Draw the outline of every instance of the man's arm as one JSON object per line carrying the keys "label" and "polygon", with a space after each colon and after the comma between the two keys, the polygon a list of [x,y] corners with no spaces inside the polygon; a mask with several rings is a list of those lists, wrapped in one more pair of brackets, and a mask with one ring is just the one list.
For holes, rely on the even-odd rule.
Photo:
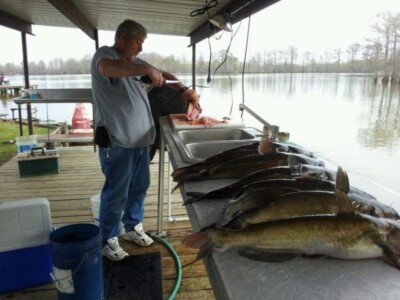
{"label": "man's arm", "polygon": [[150,65],[146,64],[139,64],[131,62],[121,60],[107,59],[102,59],[98,65],[98,69],[101,75],[112,78],[117,78],[133,76],[138,76],[147,75],[151,79],[153,84],[158,87],[163,86],[163,76],[161,72]]}
{"label": "man's arm", "polygon": [[[179,83],[171,84],[169,85],[172,87],[176,89],[177,90],[179,90],[182,95],[185,102],[187,103],[191,103],[196,106],[198,106],[199,101],[199,97],[196,92],[192,89],[190,89],[183,84],[183,83],[179,81]],[[170,80],[179,80],[176,76],[168,72],[164,71],[162,71],[162,75],[165,79]]]}

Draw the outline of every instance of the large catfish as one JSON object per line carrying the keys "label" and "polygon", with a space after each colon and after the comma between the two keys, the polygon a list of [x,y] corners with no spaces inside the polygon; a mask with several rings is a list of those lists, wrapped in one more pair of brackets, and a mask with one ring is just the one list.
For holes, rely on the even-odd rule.
{"label": "large catfish", "polygon": [[[270,155],[282,152],[282,153],[286,153],[286,156],[291,153],[295,154],[294,159],[295,163],[300,163],[308,157],[313,159],[309,161],[316,162],[315,155],[311,152],[303,148],[293,145],[286,145],[274,142],[268,139],[263,138],[261,142],[254,142],[238,146],[221,152],[200,162],[174,170],[171,175],[174,181],[182,182],[189,180],[204,179],[205,174],[210,170],[221,165],[222,164],[229,161],[243,158],[244,156],[266,154]],[[300,158],[305,158],[303,159],[295,159],[298,154]],[[323,164],[320,160],[317,165],[323,165]],[[288,164],[287,160],[284,165]],[[231,176],[227,178],[233,178]]]}
{"label": "large catfish", "polygon": [[334,181],[337,173],[324,167],[298,164],[293,166],[281,166],[269,168],[257,171],[241,178],[232,184],[207,193],[188,192],[187,196],[191,197],[183,203],[187,204],[206,199],[224,199],[232,197],[241,189],[250,184],[257,181],[261,181],[273,179],[292,179],[305,176],[311,177],[316,179]]}
{"label": "large catfish", "polygon": [[[350,187],[349,180],[347,174],[339,167],[337,173],[336,185],[331,181],[325,181],[311,178],[307,179],[302,178],[293,180],[286,180],[288,189],[298,187],[299,191],[294,191],[271,194],[269,188],[264,190],[263,185],[268,186],[267,181],[263,182],[256,182],[242,188],[231,200],[226,203],[222,214],[217,224],[219,226],[229,226],[233,229],[239,229],[248,223],[259,222],[254,220],[270,220],[282,218],[296,217],[305,215],[337,213],[338,192],[349,200],[356,211],[378,217],[384,217],[394,219],[399,219],[397,212],[391,207],[387,206],[380,202],[370,195],[362,191]],[[271,182],[279,182],[283,180],[268,180],[271,187]],[[253,211],[244,215],[246,211]]]}
{"label": "large catfish", "polygon": [[273,222],[267,222],[254,225],[238,231],[229,231],[221,229],[214,229],[208,232],[199,232],[189,235],[182,241],[183,245],[200,249],[195,261],[189,263],[189,265],[198,260],[211,254],[214,249],[222,250],[233,249],[238,249],[240,255],[253,259],[268,261],[272,259],[270,253],[288,253],[296,255],[319,255],[343,259],[363,259],[383,257],[400,270],[400,223],[389,219],[378,218],[367,215],[350,213],[343,213],[337,216],[331,215],[308,216],[297,218],[280,220]]}
{"label": "large catfish", "polygon": [[234,147],[230,149],[220,152],[215,155],[208,158],[202,161],[185,167],[179,168],[174,170],[171,175],[174,181],[182,181],[189,174],[201,172],[203,170],[219,164],[224,161],[226,161],[247,155],[251,154],[255,154],[259,153],[258,150],[260,142],[252,142],[250,143]]}
{"label": "large catfish", "polygon": [[281,152],[275,152],[277,153],[265,154],[253,154],[247,155],[234,159],[220,163],[219,165],[204,169],[200,173],[192,174],[186,174],[185,178],[179,178],[184,181],[189,180],[198,180],[222,178],[240,178],[260,170],[278,166],[288,166],[290,160],[295,160],[294,164],[306,164],[320,166],[324,166],[323,162],[307,156],[300,154]]}

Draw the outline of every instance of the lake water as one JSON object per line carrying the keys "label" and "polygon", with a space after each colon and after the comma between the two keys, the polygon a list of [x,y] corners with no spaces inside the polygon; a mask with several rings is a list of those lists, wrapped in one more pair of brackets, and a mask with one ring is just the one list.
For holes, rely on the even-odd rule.
{"label": "lake water", "polygon": [[[232,76],[229,80],[227,76],[216,77],[210,87],[198,87],[204,115],[219,117],[230,115],[234,121],[240,119],[239,103],[243,103],[256,112],[269,123],[280,127],[281,131],[290,132],[290,140],[307,148],[343,167],[346,171],[358,174],[400,194],[399,174],[400,156],[400,103],[399,84],[392,86],[373,83],[370,77],[360,74],[259,74],[255,75],[247,75],[242,89],[242,76]],[[39,88],[90,88],[90,75],[64,75],[62,76],[31,76],[30,84],[39,84]],[[62,122],[72,117],[75,104],[55,105],[37,105],[32,106],[37,108],[36,117],[40,119],[52,119]],[[262,125],[245,111],[242,118],[246,124],[261,129]],[[9,109],[17,106],[11,101],[2,99],[2,110],[11,113]],[[12,84],[23,84],[23,76],[9,77]],[[179,76],[186,85],[192,84],[189,76]],[[198,85],[207,86],[205,77],[198,77]],[[91,108],[89,104],[88,111],[91,116]]]}

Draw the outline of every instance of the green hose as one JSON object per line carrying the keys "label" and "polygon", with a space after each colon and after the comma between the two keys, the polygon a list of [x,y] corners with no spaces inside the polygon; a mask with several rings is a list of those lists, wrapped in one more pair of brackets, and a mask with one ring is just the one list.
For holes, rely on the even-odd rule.
{"label": "green hose", "polygon": [[174,257],[175,263],[177,270],[177,277],[173,290],[170,295],[168,299],[168,300],[172,300],[175,298],[180,286],[182,277],[182,267],[179,256],[178,255],[175,250],[167,241],[160,237],[159,236],[148,233],[151,237],[166,247],[172,255]]}

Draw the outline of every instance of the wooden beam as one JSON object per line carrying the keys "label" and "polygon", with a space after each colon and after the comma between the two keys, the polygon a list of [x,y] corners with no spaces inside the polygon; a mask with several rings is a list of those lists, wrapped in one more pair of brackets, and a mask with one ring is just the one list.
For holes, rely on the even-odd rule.
{"label": "wooden beam", "polygon": [[32,23],[26,21],[8,13],[4,11],[0,10],[0,25],[2,25],[21,32],[33,35],[32,30]]}
{"label": "wooden beam", "polygon": [[[221,9],[216,13],[217,15],[227,13],[231,16],[231,24],[234,24],[242,20],[275,3],[281,0],[238,0],[236,1],[230,1],[226,6]],[[193,45],[207,38],[220,31],[220,29],[213,27],[208,20],[200,26],[194,31],[189,35],[190,39],[190,45]]]}
{"label": "wooden beam", "polygon": [[95,32],[95,28],[89,21],[81,11],[75,5],[72,0],[49,0],[47,1],[57,9],[73,23],[92,39],[94,40],[96,39]]}

